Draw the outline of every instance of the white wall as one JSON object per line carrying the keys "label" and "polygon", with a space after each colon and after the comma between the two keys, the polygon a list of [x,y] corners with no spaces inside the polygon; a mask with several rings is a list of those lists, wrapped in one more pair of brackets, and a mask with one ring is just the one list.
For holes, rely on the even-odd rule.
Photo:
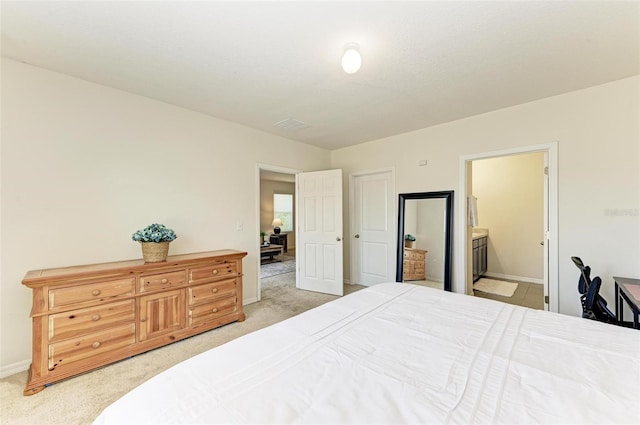
{"label": "white wall", "polygon": [[[331,152],[333,168],[343,168],[344,174],[395,166],[396,193],[447,190],[456,190],[454,204],[455,211],[466,206],[458,192],[460,157],[470,155],[543,144],[557,141],[559,153],[559,311],[577,316],[581,310],[577,294],[577,270],[570,260],[571,255],[581,256],[603,280],[603,295],[613,303],[613,275],[640,276],[640,82],[640,75],[602,85],[496,111]],[[455,274],[458,251],[454,246],[454,291],[465,292],[465,277]],[[428,160],[428,166],[417,166],[420,159]],[[349,272],[349,259],[345,257],[345,273]],[[345,252],[349,252],[349,238],[345,238]],[[456,220],[453,236],[460,231]],[[348,226],[348,210],[344,222]]]}
{"label": "white wall", "polygon": [[487,275],[533,282],[542,283],[544,270],[543,263],[544,247],[539,244],[544,239],[544,153],[539,152],[473,161],[472,167],[473,181],[473,193],[477,198],[479,223],[478,227],[489,229],[488,248],[488,264]]}
{"label": "white wall", "polygon": [[[25,272],[33,269],[141,258],[140,246],[130,239],[134,231],[153,222],[163,223],[177,232],[179,238],[171,244],[170,254],[230,248],[249,252],[244,264],[244,302],[257,299],[258,252],[256,164],[261,163],[310,171],[329,168],[329,152],[173,106],[2,58],[1,169],[2,177],[0,307],[0,373],[4,374],[28,367],[31,350],[30,291],[20,284]],[[236,231],[237,223],[243,223],[244,231]]]}

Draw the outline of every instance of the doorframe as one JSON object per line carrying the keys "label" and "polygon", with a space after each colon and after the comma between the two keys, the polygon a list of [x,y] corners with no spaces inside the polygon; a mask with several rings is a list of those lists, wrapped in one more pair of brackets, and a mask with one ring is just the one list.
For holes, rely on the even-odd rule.
{"label": "doorframe", "polygon": [[[262,170],[295,175],[303,171],[302,170],[266,164],[260,163],[256,163],[256,181],[255,185],[256,189],[256,201],[255,206],[256,210],[255,221],[255,229],[258,230],[257,234],[259,236],[261,211],[260,206],[261,184],[260,173]],[[257,285],[256,301],[261,301],[261,280],[260,275],[261,257],[259,249],[256,261],[257,265],[256,270],[256,287]]]}
{"label": "doorframe", "polygon": [[521,154],[541,152],[547,153],[548,159],[548,202],[547,206],[548,224],[548,234],[545,244],[548,248],[548,256],[544,256],[544,261],[548,263],[546,269],[548,273],[548,290],[549,300],[548,307],[549,311],[558,312],[559,304],[559,283],[558,212],[558,141],[550,142],[550,143],[461,156],[459,164],[459,193],[461,198],[457,208],[458,213],[457,260],[455,266],[456,274],[454,282],[454,291],[469,294],[468,286],[472,279],[468,265],[470,259],[471,244],[469,243],[470,235],[468,227],[467,202],[468,191],[471,185],[468,180],[470,176],[469,170],[472,161],[477,160],[509,156]]}
{"label": "doorframe", "polygon": [[[395,182],[395,167],[388,167],[379,169],[354,172],[349,174],[349,204],[348,208],[349,216],[349,272],[349,284],[353,284],[356,270],[354,265],[355,253],[355,246],[352,242],[353,229],[355,228],[355,200],[354,179],[358,177],[386,173],[390,173],[391,177],[392,197],[389,201],[392,209],[392,215],[391,219],[397,217],[396,202],[397,194]],[[392,220],[394,225],[391,229],[394,243],[397,238],[397,231],[396,222]],[[389,282],[393,282],[395,277],[395,270],[390,270]]]}

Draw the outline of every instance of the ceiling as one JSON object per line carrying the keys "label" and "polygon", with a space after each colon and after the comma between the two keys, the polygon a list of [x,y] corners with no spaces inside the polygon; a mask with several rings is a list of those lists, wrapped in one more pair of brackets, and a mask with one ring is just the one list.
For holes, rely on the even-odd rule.
{"label": "ceiling", "polygon": [[[308,144],[332,150],[640,74],[640,2],[454,2],[315,2],[107,1],[66,2],[1,1],[1,48],[3,56],[217,117]],[[350,42],[358,42],[363,59],[362,69],[352,76],[339,68],[343,47]],[[273,126],[286,118],[305,123],[300,129],[288,130]]]}

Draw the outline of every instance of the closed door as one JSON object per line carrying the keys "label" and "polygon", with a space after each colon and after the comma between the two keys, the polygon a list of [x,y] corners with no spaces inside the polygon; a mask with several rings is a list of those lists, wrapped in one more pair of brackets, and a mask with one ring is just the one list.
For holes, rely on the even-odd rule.
{"label": "closed door", "polygon": [[340,169],[296,174],[296,197],[298,224],[297,232],[296,253],[298,257],[298,264],[296,282],[298,288],[308,290],[336,295],[343,295],[343,276],[342,173]]}
{"label": "closed door", "polygon": [[351,239],[352,248],[351,277],[351,283],[369,286],[381,283],[394,281],[395,269],[395,227],[393,183],[392,171],[384,171],[351,176],[351,185],[353,212],[351,211],[352,222]]}

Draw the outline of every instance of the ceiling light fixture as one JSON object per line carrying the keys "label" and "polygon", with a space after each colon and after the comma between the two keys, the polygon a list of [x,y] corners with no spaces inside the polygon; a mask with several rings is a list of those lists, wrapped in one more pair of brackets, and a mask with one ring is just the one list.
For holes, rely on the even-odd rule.
{"label": "ceiling light fixture", "polygon": [[344,71],[349,74],[353,74],[357,72],[360,68],[362,63],[362,59],[359,50],[359,45],[356,43],[349,43],[345,45],[341,63]]}

